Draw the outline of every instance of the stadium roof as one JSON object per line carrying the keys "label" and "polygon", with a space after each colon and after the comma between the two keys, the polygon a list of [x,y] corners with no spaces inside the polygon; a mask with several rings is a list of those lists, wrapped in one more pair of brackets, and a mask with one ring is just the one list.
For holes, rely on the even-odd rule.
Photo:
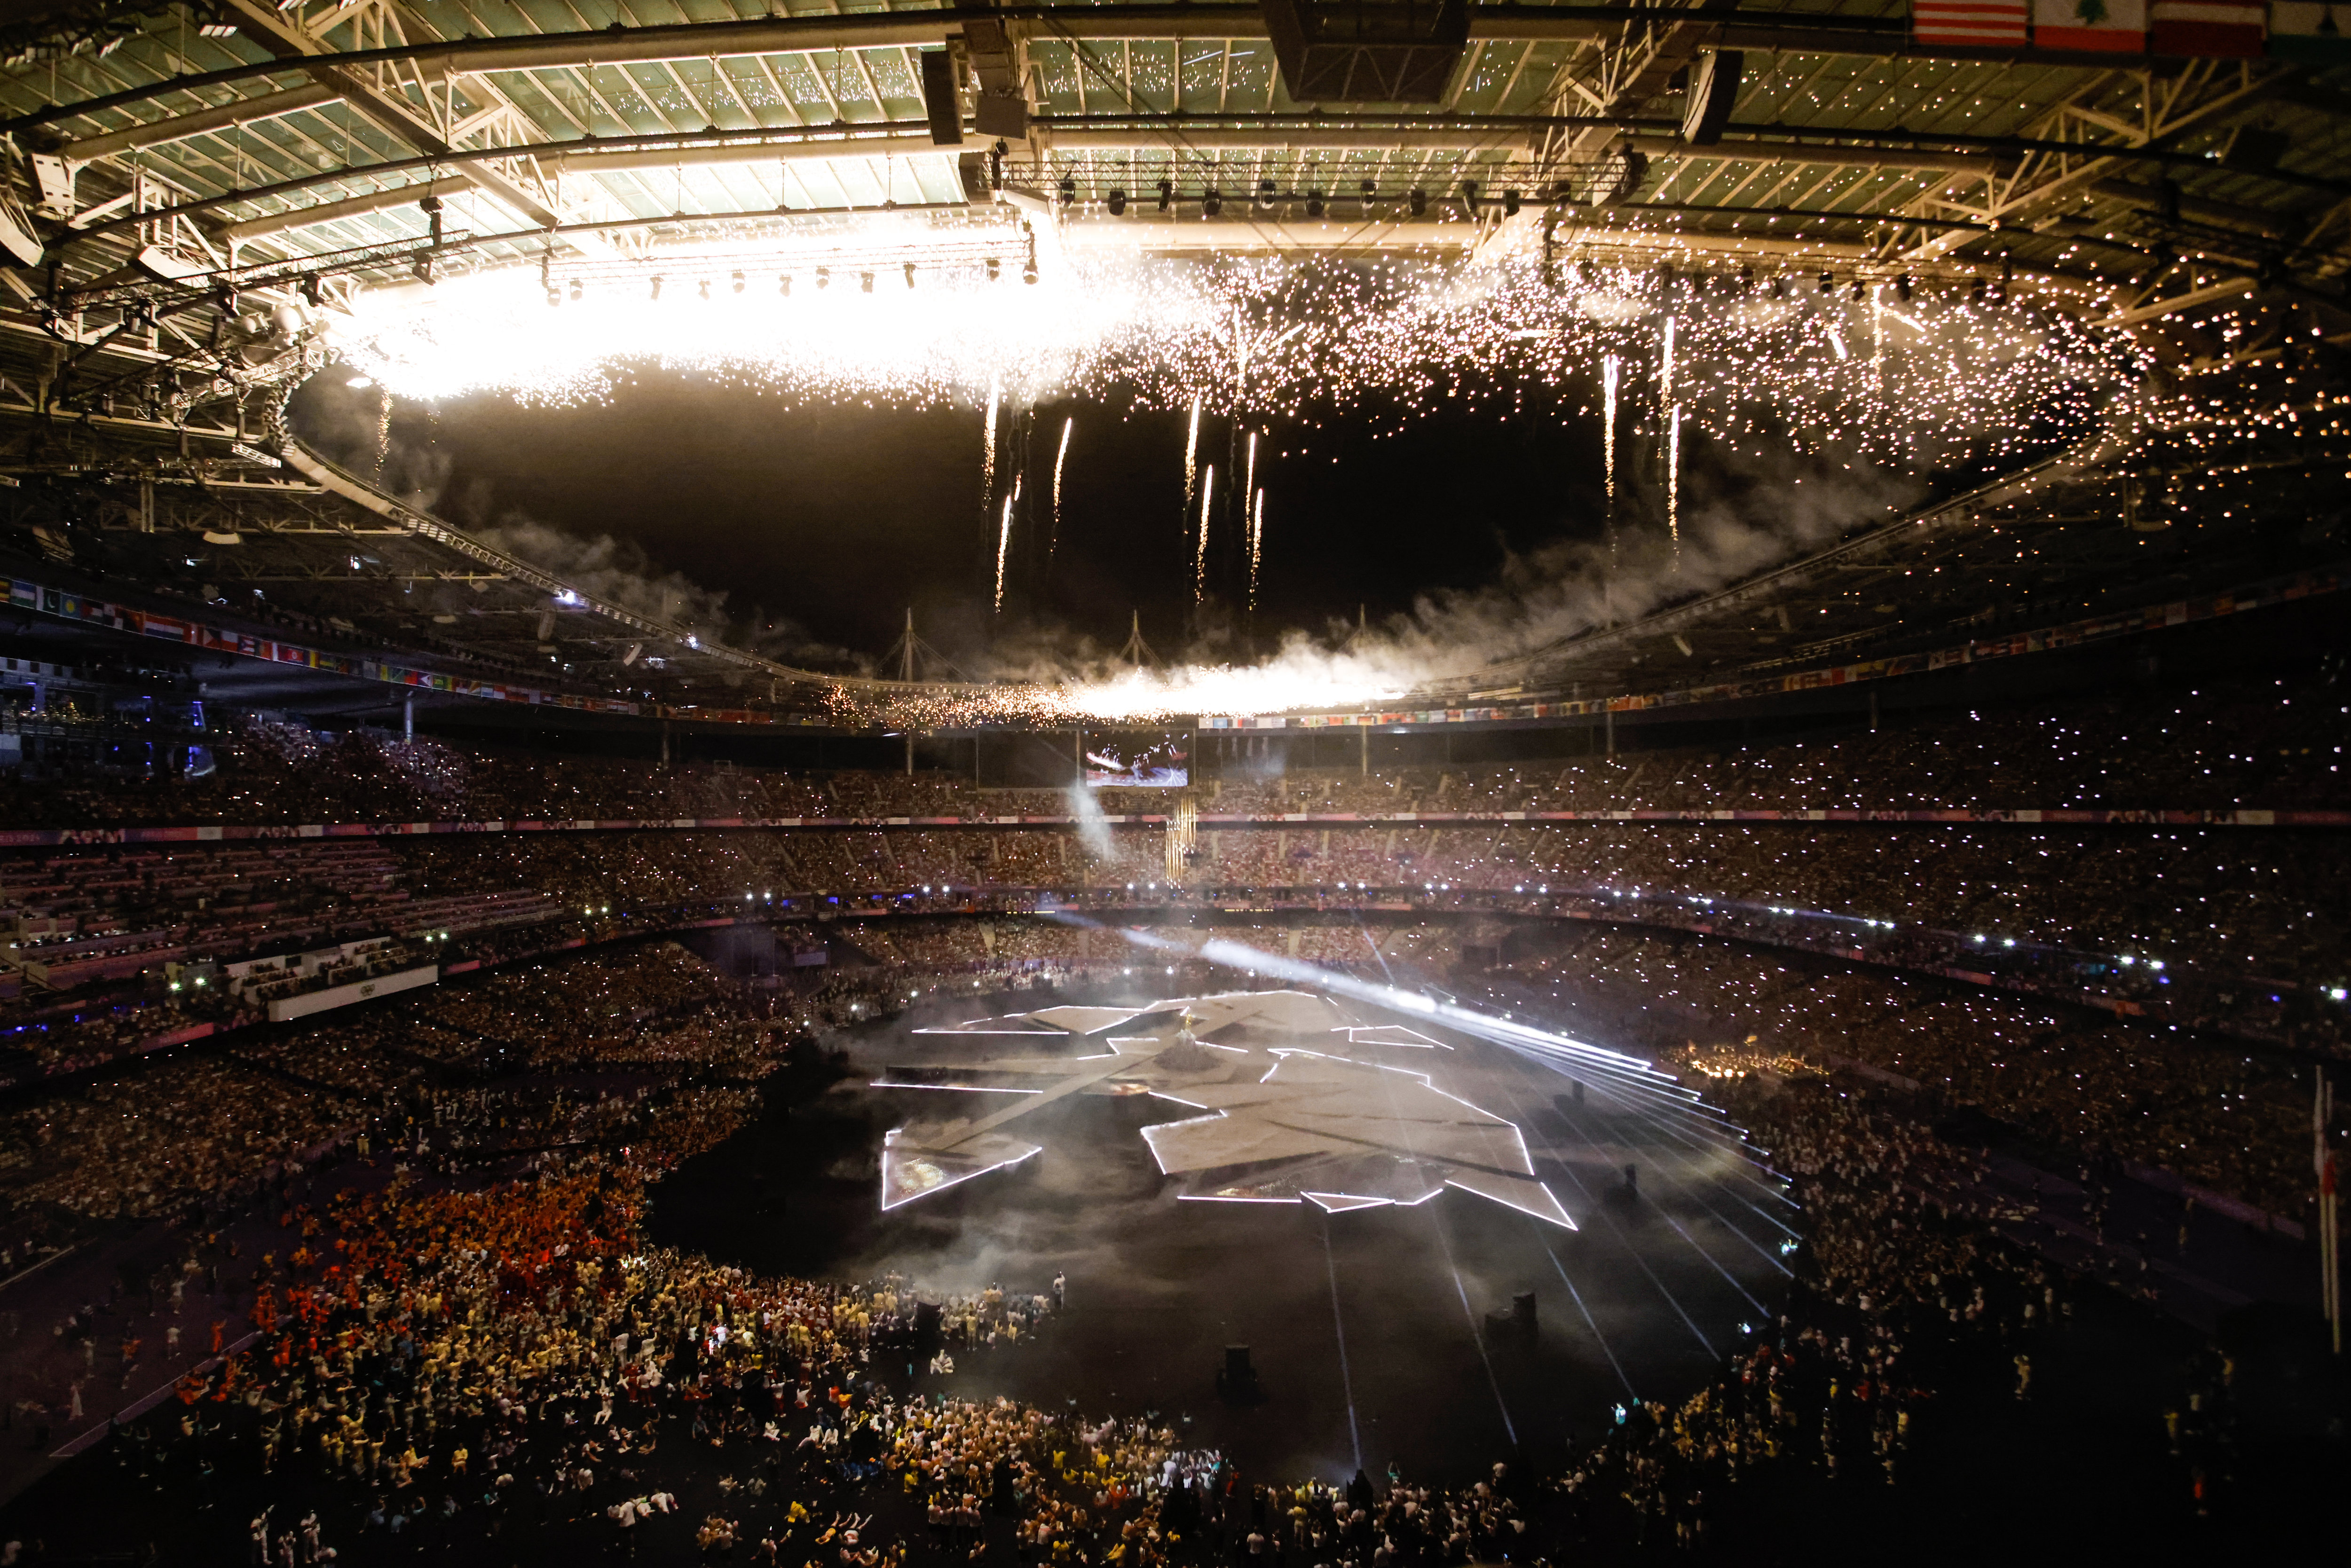
{"label": "stadium roof", "polygon": [[[360,291],[517,262],[593,276],[676,241],[734,236],[855,246],[848,215],[895,209],[896,243],[961,256],[1025,232],[1139,251],[1443,255],[1468,264],[1575,256],[1831,269],[1844,277],[2011,272],[2207,378],[2215,398],[2305,400],[2324,344],[2351,327],[2340,284],[2351,258],[2351,89],[2325,39],[2282,36],[2228,58],[2183,53],[2179,34],[2129,34],[2121,51],[1939,43],[1898,4],[1325,5],[1318,0],[977,6],[636,3],[207,0],[161,10],[91,0],[0,31],[0,114],[13,138],[0,235],[23,267],[0,271],[0,448],[16,525],[49,528],[81,565],[139,580],[193,569],[226,595],[256,588],[419,655],[632,700],[816,703],[831,680],[691,642],[685,629],[603,605],[281,444],[283,392],[324,362],[315,323]],[[1635,687],[1924,639],[2265,574],[2332,502],[2331,430],[2231,430],[2185,455],[2152,437],[2069,457],[2060,471],[1920,517],[1737,590],[1510,662],[1494,678],[1525,689]],[[2260,529],[2178,476],[2227,449],[2271,485]],[[2031,517],[2038,528],[2023,556],[1997,543]]]}

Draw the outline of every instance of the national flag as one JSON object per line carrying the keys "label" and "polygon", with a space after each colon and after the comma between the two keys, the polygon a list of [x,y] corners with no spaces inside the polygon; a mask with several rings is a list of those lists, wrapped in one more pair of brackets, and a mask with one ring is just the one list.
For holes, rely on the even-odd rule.
{"label": "national flag", "polygon": [[2151,31],[2150,48],[2155,54],[2188,57],[2256,57],[2263,53],[2267,23],[2267,0],[2155,0],[2150,8]]}
{"label": "national flag", "polygon": [[1914,0],[1912,10],[1915,39],[1921,44],[2020,48],[2028,43],[2031,17],[2030,0]]}
{"label": "national flag", "polygon": [[2351,58],[2351,5],[2340,7],[2325,0],[2273,0],[2269,8],[2266,52],[2273,57],[2330,64]]}
{"label": "national flag", "polygon": [[2037,47],[2054,50],[2144,53],[2147,42],[2147,0],[2033,0],[2033,41]]}

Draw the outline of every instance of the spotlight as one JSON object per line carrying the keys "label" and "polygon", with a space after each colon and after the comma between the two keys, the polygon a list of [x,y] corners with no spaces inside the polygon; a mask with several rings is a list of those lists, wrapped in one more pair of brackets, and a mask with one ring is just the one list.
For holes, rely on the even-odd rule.
{"label": "spotlight", "polygon": [[1899,301],[1907,304],[1911,301],[1913,293],[1912,278],[1907,273],[1896,277],[1896,291]]}
{"label": "spotlight", "polygon": [[550,285],[545,291],[547,303],[551,308],[559,307],[562,302],[562,294],[559,288]]}
{"label": "spotlight", "polygon": [[1204,192],[1201,201],[1203,216],[1211,219],[1217,217],[1221,211],[1221,196],[1212,186]]}
{"label": "spotlight", "polygon": [[914,262],[909,261],[904,264],[903,269],[905,286],[910,290],[915,287],[915,277],[916,269]]}
{"label": "spotlight", "polygon": [[1970,291],[1970,304],[1980,306],[1984,300],[1987,289],[1987,282],[1985,278],[1979,277],[1973,280]]}
{"label": "spotlight", "polygon": [[429,253],[420,252],[413,256],[412,264],[412,273],[414,277],[429,286],[437,284],[438,275],[434,260]]}
{"label": "spotlight", "polygon": [[1123,216],[1126,211],[1128,201],[1126,193],[1122,189],[1113,189],[1107,194],[1105,204],[1112,216]]}
{"label": "spotlight", "polygon": [[778,295],[783,298],[789,298],[792,288],[792,277],[789,272],[778,274]]}
{"label": "spotlight", "polygon": [[322,303],[322,293],[319,278],[314,275],[302,277],[298,286],[300,298],[308,305],[315,308]]}
{"label": "spotlight", "polygon": [[1817,293],[1827,294],[1832,290],[1834,284],[1833,275],[1824,269],[1818,277]]}
{"label": "spotlight", "polygon": [[707,301],[710,297],[710,282],[706,277],[697,281],[697,296],[700,300]]}
{"label": "spotlight", "polygon": [[1157,201],[1157,210],[1164,213],[1169,211],[1173,201],[1174,188],[1172,181],[1163,178],[1156,183]]}
{"label": "spotlight", "polygon": [[1479,189],[1479,183],[1473,180],[1465,180],[1460,183],[1461,199],[1465,214],[1473,218],[1477,215]]}
{"label": "spotlight", "polygon": [[731,280],[733,292],[739,295],[746,291],[747,283],[746,275],[742,271],[738,270],[733,273]]}
{"label": "spotlight", "polygon": [[1857,302],[1865,298],[1865,284],[1861,278],[1857,277],[1853,282],[1850,298]]}
{"label": "spotlight", "polygon": [[820,267],[815,273],[817,286],[820,291],[829,287],[830,278],[829,267]]}
{"label": "spotlight", "polygon": [[1416,186],[1410,189],[1407,198],[1409,213],[1416,219],[1425,215],[1426,207],[1426,195],[1424,189]]}
{"label": "spotlight", "polygon": [[1268,203],[1271,200],[1277,190],[1276,183],[1271,178],[1261,178],[1258,183],[1258,200],[1260,204]]}
{"label": "spotlight", "polygon": [[664,279],[658,274],[650,278],[650,290],[649,297],[651,300],[657,301],[661,298]]}
{"label": "spotlight", "polygon": [[1515,216],[1520,210],[1521,199],[1520,191],[1507,188],[1503,193],[1502,201],[1505,216]]}
{"label": "spotlight", "polygon": [[1075,201],[1076,186],[1073,177],[1064,175],[1059,182],[1059,190],[1061,204],[1066,205],[1071,204]]}
{"label": "spotlight", "polygon": [[1025,262],[1021,279],[1025,285],[1035,285],[1039,279],[1039,274],[1033,256]]}
{"label": "spotlight", "polygon": [[584,297],[584,282],[576,278],[570,283],[569,291],[569,298],[574,301],[581,300]]}
{"label": "spotlight", "polygon": [[1359,193],[1364,199],[1368,200],[1374,198],[1377,192],[1376,181],[1370,179],[1364,179],[1359,182]]}
{"label": "spotlight", "polygon": [[1319,220],[1324,215],[1325,205],[1322,194],[1319,190],[1310,190],[1306,205],[1307,216],[1311,219]]}
{"label": "spotlight", "polygon": [[1784,275],[1777,275],[1771,281],[1771,297],[1776,299],[1785,298],[1787,292],[1787,282]]}
{"label": "spotlight", "polygon": [[1000,276],[1001,268],[1000,257],[990,256],[987,258],[985,265],[985,276],[989,282],[998,281]]}

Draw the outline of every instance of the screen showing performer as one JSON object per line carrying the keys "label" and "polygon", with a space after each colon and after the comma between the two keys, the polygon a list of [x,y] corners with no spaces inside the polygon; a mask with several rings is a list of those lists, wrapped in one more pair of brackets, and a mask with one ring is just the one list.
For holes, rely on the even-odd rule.
{"label": "screen showing performer", "polygon": [[1092,787],[1181,789],[1189,785],[1193,737],[1188,730],[1088,732],[1082,738],[1085,784]]}

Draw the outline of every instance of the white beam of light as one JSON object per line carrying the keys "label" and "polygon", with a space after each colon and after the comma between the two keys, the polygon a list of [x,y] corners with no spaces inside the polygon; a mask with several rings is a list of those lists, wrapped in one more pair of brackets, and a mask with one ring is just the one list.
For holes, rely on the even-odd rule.
{"label": "white beam of light", "polygon": [[1119,932],[1131,943],[1165,951],[1176,951],[1223,967],[1296,982],[1393,1010],[1415,1014],[1605,1086],[1649,1107],[1708,1117],[1712,1114],[1694,1092],[1640,1059],[1502,1019],[1498,1019],[1428,997],[1220,939],[1212,940],[1196,948],[1137,929]]}

